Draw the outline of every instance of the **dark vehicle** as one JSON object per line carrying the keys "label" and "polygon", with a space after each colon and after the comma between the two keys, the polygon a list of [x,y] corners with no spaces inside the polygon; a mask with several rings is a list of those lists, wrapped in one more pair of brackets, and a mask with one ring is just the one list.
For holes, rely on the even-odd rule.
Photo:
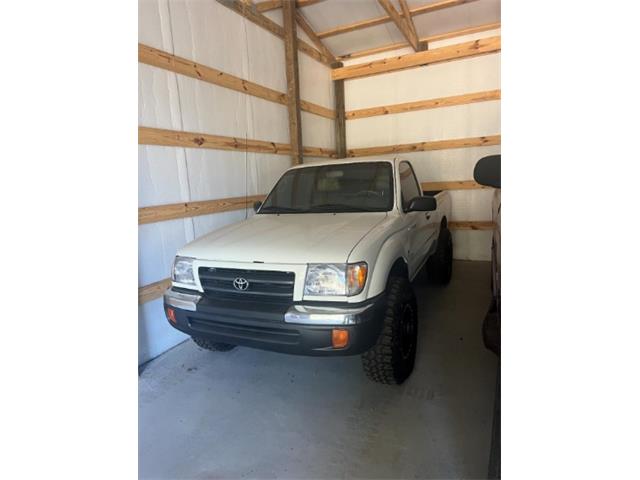
{"label": "dark vehicle", "polygon": [[492,218],[494,225],[492,244],[492,290],[493,298],[492,303],[483,323],[483,337],[486,348],[500,356],[500,334],[501,310],[500,306],[501,292],[501,283],[500,279],[501,269],[501,218],[500,214],[501,198],[501,155],[491,155],[478,160],[474,170],[474,178],[477,183],[496,188],[492,204]]}

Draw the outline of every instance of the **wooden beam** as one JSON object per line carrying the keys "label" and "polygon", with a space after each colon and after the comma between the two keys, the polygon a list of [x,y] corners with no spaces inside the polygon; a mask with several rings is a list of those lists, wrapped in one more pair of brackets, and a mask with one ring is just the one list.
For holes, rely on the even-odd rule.
{"label": "wooden beam", "polygon": [[429,182],[422,182],[421,187],[423,191],[457,190],[478,189],[486,189],[491,188],[480,184],[472,180],[466,180],[462,181],[451,181]]}
{"label": "wooden beam", "polygon": [[325,118],[332,119],[336,119],[336,114],[335,110],[328,108],[322,106],[317,104],[300,99],[300,106],[301,110],[321,116]]}
{"label": "wooden beam", "polygon": [[293,164],[301,164],[303,160],[302,153],[302,135],[301,126],[300,93],[298,61],[296,18],[296,4],[291,1],[284,1],[282,7],[282,13],[284,29],[285,63],[285,69],[287,85],[288,109],[288,121]]}
{"label": "wooden beam", "polygon": [[[345,103],[344,80],[335,80],[334,85],[335,111],[336,112],[335,129],[336,155],[337,159],[346,158],[346,126]],[[336,68],[343,66],[341,62],[333,65]]]}
{"label": "wooden beam", "polygon": [[[219,3],[232,10],[257,25],[265,29],[275,35],[283,39],[285,35],[284,28],[279,25],[258,11],[253,3],[246,3],[240,0],[215,0]],[[302,40],[298,40],[297,45],[298,49],[316,60],[329,66],[333,61]]]}
{"label": "wooden beam", "polygon": [[488,136],[465,138],[423,142],[382,146],[351,149],[347,151],[347,157],[362,157],[380,155],[417,152],[422,151],[475,147],[496,145],[500,144],[500,135]]}
{"label": "wooden beam", "polygon": [[375,116],[402,113],[428,109],[454,106],[487,101],[498,100],[501,98],[501,90],[491,90],[446,97],[396,104],[359,109],[346,112],[346,118],[350,120]]}
{"label": "wooden beam", "polygon": [[494,230],[495,226],[494,222],[490,221],[448,221],[448,227],[453,230]]}
{"label": "wooden beam", "polygon": [[170,277],[139,288],[139,295],[138,302],[140,306],[145,303],[162,297],[164,293],[167,289],[171,287],[171,282]]}
{"label": "wooden beam", "polygon": [[[318,33],[318,37],[322,39],[331,36],[341,34],[361,29],[380,25],[392,21],[392,20],[388,15],[356,22],[349,24],[340,26]],[[443,0],[410,9],[411,15],[414,16],[424,14],[438,10],[457,6],[465,3],[469,3],[477,0]]]}
{"label": "wooden beam", "polygon": [[[403,16],[400,15],[392,4],[390,0],[378,0],[379,3],[387,13],[393,22],[407,40],[414,50],[414,51],[418,51],[418,38],[416,33],[406,21],[407,19],[407,15],[406,11]],[[408,13],[408,8],[405,2],[403,8],[406,8]],[[409,21],[411,17],[408,15]]]}
{"label": "wooden beam", "polygon": [[336,59],[332,52],[325,45],[320,38],[318,38],[315,32],[304,16],[300,11],[296,9],[296,21],[309,37],[314,44],[315,44],[319,51],[333,62],[336,62]]}
{"label": "wooden beam", "polygon": [[[243,151],[284,155],[292,155],[293,150],[290,144],[286,144],[266,141],[190,132],[170,130],[147,127],[139,127],[139,133],[138,144],[192,148],[200,148],[220,150]],[[306,156],[335,158],[335,151],[319,147],[304,147],[303,152]]]}
{"label": "wooden beam", "polygon": [[400,5],[402,13],[404,17],[404,21],[411,31],[413,38],[414,36],[418,47],[413,49],[416,51],[426,50],[428,47],[427,43],[421,42],[418,36],[413,19],[411,15],[409,7],[406,0],[399,0]]}
{"label": "wooden beam", "polygon": [[142,207],[138,209],[139,215],[138,222],[140,225],[145,224],[215,213],[239,210],[251,207],[254,202],[264,200],[265,195],[246,196],[227,198],[214,200],[178,203],[147,207]]}
{"label": "wooden beam", "polygon": [[501,36],[494,36],[472,41],[404,55],[340,68],[332,70],[332,80],[366,77],[372,75],[402,70],[431,64],[483,55],[500,51],[501,45]]}
{"label": "wooden beam", "polygon": [[[440,34],[433,35],[420,38],[418,42],[425,44],[429,44],[433,42],[456,37],[493,30],[501,28],[501,22],[495,22],[477,26],[460,29]],[[338,61],[343,61],[367,56],[408,47],[411,46],[406,42],[400,42],[387,45],[358,51],[337,56]]]}
{"label": "wooden beam", "polygon": [[[277,9],[282,7],[282,0],[269,0],[256,3],[255,6],[259,12],[264,12]],[[297,8],[300,8],[324,1],[326,0],[297,0],[296,3]]]}
{"label": "wooden beam", "polygon": [[[143,44],[139,44],[139,62],[170,71],[219,86],[267,100],[278,104],[287,105],[287,93],[280,92],[258,84],[204,65],[173,55],[169,53]],[[308,101],[301,101],[301,108],[306,111],[331,119],[335,118],[335,111]]]}

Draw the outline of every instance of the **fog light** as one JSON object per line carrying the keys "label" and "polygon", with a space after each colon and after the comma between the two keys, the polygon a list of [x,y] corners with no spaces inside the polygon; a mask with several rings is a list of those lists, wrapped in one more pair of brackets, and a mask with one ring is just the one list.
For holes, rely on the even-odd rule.
{"label": "fog light", "polygon": [[166,313],[167,319],[171,322],[175,324],[177,323],[174,309],[167,307],[166,309]]}
{"label": "fog light", "polygon": [[342,329],[332,329],[332,344],[333,348],[342,348],[346,347],[349,341],[349,331]]}

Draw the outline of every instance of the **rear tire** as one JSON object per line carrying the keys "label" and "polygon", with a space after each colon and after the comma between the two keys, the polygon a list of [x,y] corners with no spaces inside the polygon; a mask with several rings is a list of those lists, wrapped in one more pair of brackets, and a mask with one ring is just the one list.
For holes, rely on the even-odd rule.
{"label": "rear tire", "polygon": [[208,350],[215,351],[225,352],[234,349],[236,345],[212,341],[208,339],[201,337],[192,337],[192,340],[200,347]]}
{"label": "rear tire", "polygon": [[429,279],[435,284],[444,285],[448,284],[451,280],[452,272],[453,249],[451,232],[447,227],[443,227],[439,236],[436,252],[430,257],[427,263],[427,271]]}
{"label": "rear tire", "polygon": [[385,384],[401,384],[408,378],[414,367],[417,344],[417,331],[418,327],[417,314],[417,304],[413,290],[407,278],[403,277],[390,277],[386,293],[387,297],[384,311],[383,328],[375,345],[362,355],[362,364],[365,373],[370,380]]}

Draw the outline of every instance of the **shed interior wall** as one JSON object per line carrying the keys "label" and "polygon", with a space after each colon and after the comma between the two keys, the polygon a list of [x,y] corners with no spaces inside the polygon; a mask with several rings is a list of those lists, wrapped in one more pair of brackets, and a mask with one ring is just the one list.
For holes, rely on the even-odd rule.
{"label": "shed interior wall", "polygon": [[[139,0],[139,42],[282,92],[286,92],[284,44],[281,39],[214,1],[164,0]],[[273,142],[289,143],[287,107],[283,105],[140,63],[139,68],[139,126],[230,136]],[[291,158],[285,155],[206,149],[139,145],[139,207],[264,194],[268,192],[284,170],[291,165]],[[175,252],[183,245],[213,230],[243,219],[253,213],[251,208],[139,225],[139,287],[168,278]],[[161,298],[139,305],[139,364],[151,359],[185,339],[185,335],[170,327],[165,320]],[[328,67],[299,52],[301,98],[333,109],[333,88]],[[334,149],[333,120],[302,112],[303,145]],[[268,12],[269,18],[281,24],[281,10]],[[299,31],[298,35],[308,41],[306,35]]]}
{"label": "shed interior wall", "polygon": [[[486,55],[345,81],[345,102],[347,111],[371,107],[500,89],[500,52]],[[462,105],[346,120],[347,145],[349,149],[356,148],[493,135],[500,134],[500,99]],[[483,156],[500,153],[500,145],[397,154],[411,161],[420,182],[472,180],[475,163]],[[452,201],[452,221],[491,221],[492,189],[450,190]],[[465,260],[490,260],[491,231],[453,230],[454,258]],[[500,29],[452,38],[431,43],[429,49],[500,35]],[[365,63],[376,60],[411,53],[412,49],[409,47],[345,61],[345,66]]]}

